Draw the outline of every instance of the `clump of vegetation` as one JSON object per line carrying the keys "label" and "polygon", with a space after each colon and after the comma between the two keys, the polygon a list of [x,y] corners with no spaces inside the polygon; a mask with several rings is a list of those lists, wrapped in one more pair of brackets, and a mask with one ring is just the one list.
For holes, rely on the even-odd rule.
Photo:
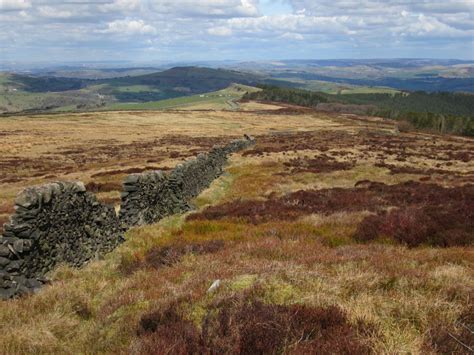
{"label": "clump of vegetation", "polygon": [[474,350],[474,307],[471,302],[471,306],[465,310],[453,324],[437,323],[432,325],[426,337],[423,350],[426,352],[434,351],[440,354],[471,354]]}
{"label": "clump of vegetation", "polygon": [[242,295],[224,298],[211,306],[201,325],[202,332],[191,322],[185,319],[177,306],[173,304],[163,311],[154,311],[142,316],[138,328],[140,340],[135,346],[140,353],[153,354],[159,349],[164,353],[172,352],[180,354],[199,353],[224,354],[286,353],[293,354],[307,353],[368,354],[373,353],[364,336],[375,330],[360,320],[356,325],[350,323],[346,315],[340,308],[335,306],[321,307],[312,307],[301,305],[286,305],[267,304],[257,299],[252,292],[247,292]]}
{"label": "clump of vegetation", "polygon": [[170,353],[177,354],[196,354],[204,352],[204,348],[199,331],[195,325],[190,320],[185,320],[179,310],[177,305],[174,303],[163,311],[158,310],[144,315],[140,320],[137,333],[141,340],[134,346],[134,351],[139,354],[166,354]]}
{"label": "clump of vegetation", "polygon": [[474,244],[474,233],[472,232],[474,227],[472,210],[465,210],[470,207],[465,204],[455,205],[447,204],[444,209],[427,206],[421,207],[410,207],[392,210],[387,213],[383,213],[366,217],[359,226],[354,236],[357,241],[367,241],[374,240],[382,236],[392,238],[411,247],[422,245],[427,245],[443,247],[458,246],[466,246]]}
{"label": "clump of vegetation", "polygon": [[298,158],[292,159],[284,163],[285,166],[291,168],[291,173],[299,173],[303,172],[318,173],[325,173],[334,171],[345,170],[349,170],[354,167],[355,164],[351,162],[338,162],[336,159],[323,155],[322,156],[318,156],[311,159],[304,159]]}
{"label": "clump of vegetation", "polygon": [[222,249],[225,245],[222,240],[212,240],[201,243],[183,244],[185,243],[170,246],[158,247],[154,247],[148,251],[143,259],[139,258],[123,259],[119,269],[126,274],[129,274],[134,271],[141,268],[150,268],[157,269],[175,264],[181,261],[182,257],[188,254],[193,254],[198,255],[210,253],[215,253]]}

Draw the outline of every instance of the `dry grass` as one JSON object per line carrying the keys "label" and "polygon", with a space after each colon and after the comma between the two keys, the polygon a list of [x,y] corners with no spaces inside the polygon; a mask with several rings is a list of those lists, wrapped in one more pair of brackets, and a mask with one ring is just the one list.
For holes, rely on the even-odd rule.
{"label": "dry grass", "polygon": [[[464,339],[460,324],[467,324],[474,286],[474,250],[472,246],[443,248],[422,247],[408,248],[394,241],[380,240],[376,243],[360,244],[352,237],[370,208],[306,214],[288,221],[271,219],[261,224],[248,224],[241,220],[212,220],[186,221],[187,215],[169,217],[157,224],[129,230],[125,243],[101,260],[93,261],[79,271],[62,265],[51,274],[52,283],[33,296],[0,303],[0,352],[9,354],[32,353],[48,354],[79,353],[147,353],[174,345],[189,352],[225,339],[224,346],[258,348],[249,335],[257,331],[273,342],[264,346],[299,352],[323,349],[337,334],[342,343],[351,339],[374,353],[427,353],[459,351],[445,336],[450,333]],[[430,182],[443,186],[462,186],[473,182],[469,173],[473,164],[454,157],[456,151],[468,149],[473,143],[462,139],[433,137],[428,135],[388,136],[379,126],[332,117],[330,121],[312,114],[264,114],[236,112],[120,113],[116,112],[81,115],[22,117],[1,121],[0,131],[10,132],[1,148],[9,158],[38,158],[49,152],[84,148],[83,153],[56,153],[64,159],[84,155],[82,170],[68,173],[51,171],[61,178],[80,178],[94,183],[102,199],[117,199],[117,185],[127,169],[151,166],[172,166],[185,156],[207,147],[207,140],[214,141],[247,132],[260,136],[255,154],[234,155],[225,174],[194,201],[199,209],[240,199],[262,201],[280,198],[297,190],[351,188],[359,181],[368,180],[394,184],[430,176]],[[50,179],[33,175],[46,167],[44,159],[37,168],[25,164],[21,182],[2,183],[0,213],[10,213],[12,196],[23,186]],[[291,172],[292,166],[284,165],[294,159],[313,159],[324,154],[342,163],[356,161],[350,170]],[[321,317],[336,327],[319,333],[321,342],[310,345],[311,339],[296,345],[293,334],[306,334],[306,319],[317,325]],[[241,324],[280,322],[282,315],[292,315],[295,310],[306,316],[297,330],[291,323],[286,328],[276,327],[273,331],[252,326],[247,328]],[[121,153],[98,162],[90,156],[105,136],[113,150],[119,146]],[[392,174],[388,168],[374,166],[383,158],[388,163],[418,167],[423,172]],[[428,174],[425,170],[449,162],[445,173]],[[215,292],[207,292],[214,280],[222,280]],[[223,336],[227,321],[238,325]],[[26,136],[31,139],[31,147],[20,143]],[[72,121],[77,125],[77,131],[67,130]],[[26,122],[32,131],[22,131]],[[279,342],[286,338],[286,347]]]}

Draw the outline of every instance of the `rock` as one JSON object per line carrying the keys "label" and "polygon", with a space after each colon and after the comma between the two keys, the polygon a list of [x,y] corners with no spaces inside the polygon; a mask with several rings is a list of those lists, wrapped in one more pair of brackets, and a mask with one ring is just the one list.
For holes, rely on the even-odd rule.
{"label": "rock", "polygon": [[137,174],[132,174],[127,176],[124,181],[124,184],[128,185],[132,184],[136,184],[139,180],[140,176]]}
{"label": "rock", "polygon": [[4,267],[10,263],[10,259],[4,257],[0,257],[0,267]]}
{"label": "rock", "polygon": [[15,241],[13,245],[13,249],[18,253],[23,253],[24,249],[24,241],[22,239],[18,239],[20,240]]}
{"label": "rock", "polygon": [[15,204],[22,207],[29,209],[37,205],[38,201],[38,196],[35,191],[31,189],[27,189],[19,194],[15,200]]}
{"label": "rock", "polygon": [[11,272],[18,271],[20,269],[22,262],[18,260],[14,260],[16,261],[11,261],[5,268],[5,269],[7,272]]}
{"label": "rock", "polygon": [[207,291],[207,293],[211,293],[215,291],[220,287],[221,282],[218,278],[217,280],[215,280]]}
{"label": "rock", "polygon": [[53,194],[53,189],[51,185],[46,185],[42,192],[43,203],[47,203],[46,204],[50,202],[52,198]]}
{"label": "rock", "polygon": [[76,182],[74,188],[73,186],[73,191],[81,193],[82,192],[86,192],[86,188],[83,182]]}
{"label": "rock", "polygon": [[11,288],[7,288],[7,289],[0,288],[0,300],[6,300],[12,298],[15,294],[15,290]]}
{"label": "rock", "polygon": [[10,255],[10,251],[8,247],[6,246],[8,245],[0,245],[0,257],[8,257]]}
{"label": "rock", "polygon": [[25,283],[25,285],[29,288],[34,289],[32,290],[39,289],[43,284],[43,283],[36,279],[27,279]]}
{"label": "rock", "polygon": [[135,185],[124,185],[123,187],[124,191],[128,193],[138,191],[139,189],[139,187]]}

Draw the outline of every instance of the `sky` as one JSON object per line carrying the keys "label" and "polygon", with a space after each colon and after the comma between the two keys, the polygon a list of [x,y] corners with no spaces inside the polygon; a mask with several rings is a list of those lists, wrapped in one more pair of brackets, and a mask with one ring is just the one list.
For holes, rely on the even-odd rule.
{"label": "sky", "polygon": [[0,62],[38,62],[99,61],[118,60],[140,62],[165,61],[169,62],[188,61],[233,60],[243,61],[289,59],[386,58],[441,58],[474,59],[474,0],[214,0],[63,0],[0,0]]}

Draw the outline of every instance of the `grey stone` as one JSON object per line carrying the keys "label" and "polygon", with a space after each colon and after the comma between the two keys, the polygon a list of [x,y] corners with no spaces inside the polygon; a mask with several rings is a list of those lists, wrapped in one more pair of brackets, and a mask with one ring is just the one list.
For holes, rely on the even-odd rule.
{"label": "grey stone", "polygon": [[123,188],[125,192],[134,192],[139,190],[139,187],[135,185],[124,185]]}
{"label": "grey stone", "polygon": [[4,257],[0,257],[0,267],[4,267],[10,263],[10,259]]}
{"label": "grey stone", "polygon": [[36,279],[28,279],[27,281],[26,279],[25,285],[29,288],[33,289],[37,289],[41,287],[43,284],[43,283]]}
{"label": "grey stone", "polygon": [[140,177],[138,174],[132,174],[127,176],[124,181],[124,184],[134,184],[138,182]]}
{"label": "grey stone", "polygon": [[45,186],[42,192],[42,194],[43,202],[47,204],[48,203],[50,202],[53,196],[53,189],[51,185],[46,185],[48,186]]}
{"label": "grey stone", "polygon": [[19,194],[15,200],[15,204],[17,205],[28,209],[32,207],[37,205],[38,201],[38,197],[37,193],[33,190],[31,189],[27,189]]}
{"label": "grey stone", "polygon": [[9,272],[18,271],[20,269],[22,262],[18,260],[14,260],[16,261],[11,261],[5,268],[6,271]]}
{"label": "grey stone", "polygon": [[18,253],[23,253],[24,249],[24,242],[21,238],[13,243],[13,249]]}
{"label": "grey stone", "polygon": [[76,182],[73,187],[74,191],[79,192],[86,192],[86,188],[83,182]]}
{"label": "grey stone", "polygon": [[0,245],[0,257],[8,257],[10,255],[10,251],[6,244],[4,245]]}
{"label": "grey stone", "polygon": [[7,289],[0,288],[0,299],[2,300],[6,300],[13,297],[15,294],[15,290],[11,288],[7,288]]}

